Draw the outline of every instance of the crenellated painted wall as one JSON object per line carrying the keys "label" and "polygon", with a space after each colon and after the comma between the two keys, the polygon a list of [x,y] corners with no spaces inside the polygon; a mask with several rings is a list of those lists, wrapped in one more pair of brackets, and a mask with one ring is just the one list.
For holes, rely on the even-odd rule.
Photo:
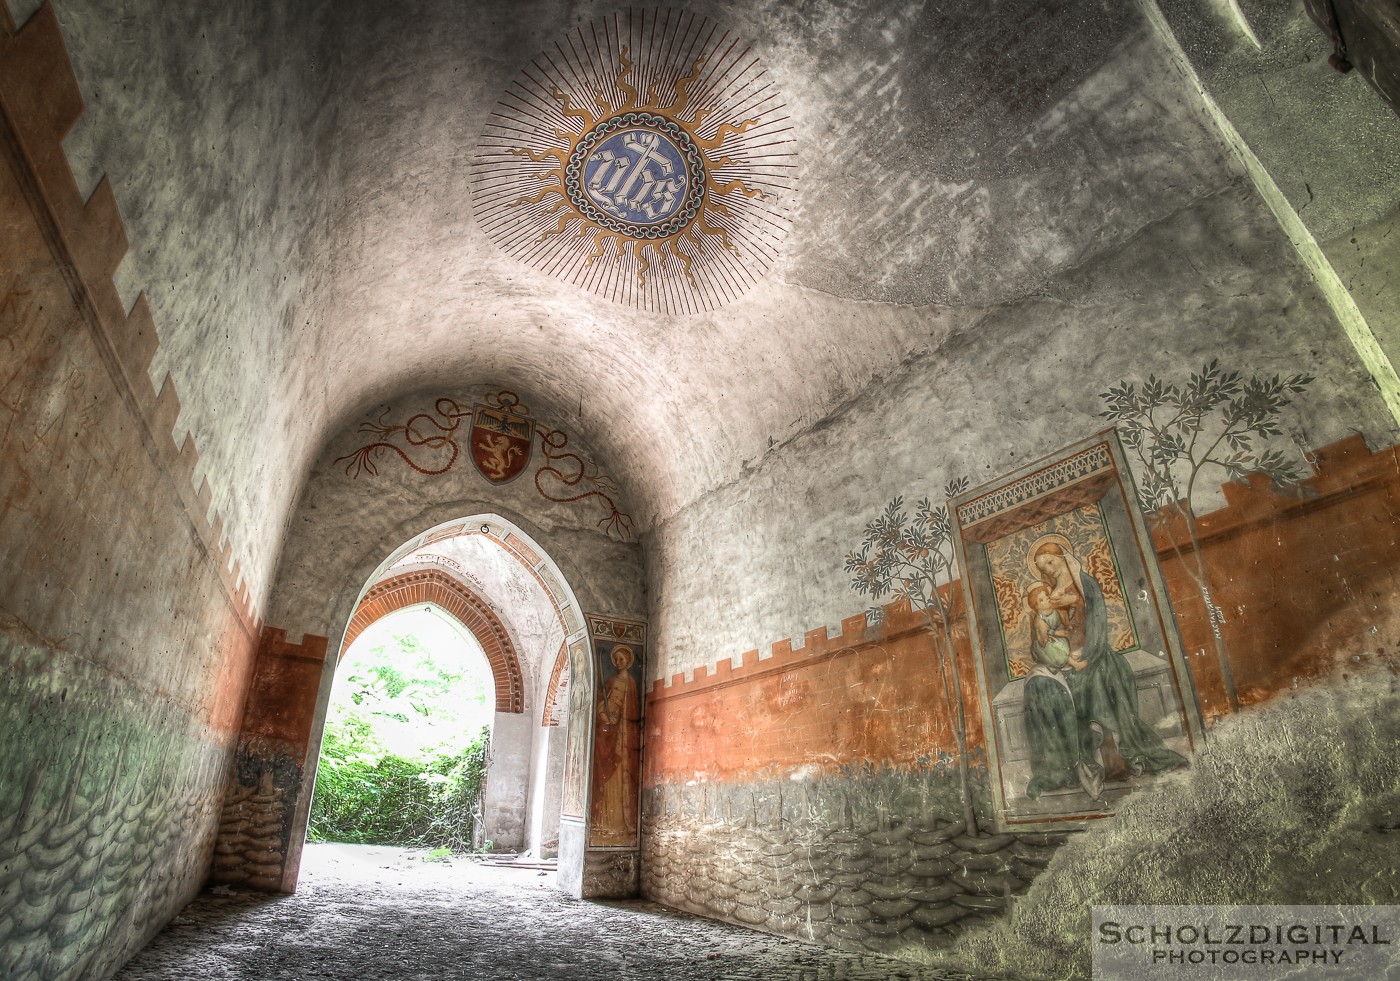
{"label": "crenellated painted wall", "polygon": [[17,33],[0,4],[0,459],[0,771],[0,973],[9,978],[105,978],[180,909],[205,881],[259,631],[257,617],[218,514],[211,517],[209,485],[193,483],[200,453],[177,425],[181,404],[169,380],[157,393],[147,373],[158,342],[145,298],[126,309],[111,279],[127,249],[125,231],[106,181],[84,203],[68,167],[62,144],[83,108],[51,7],[44,7]]}
{"label": "crenellated painted wall", "polygon": [[[1186,52],[1146,16],[1141,32],[1127,28],[1091,67],[1026,101],[1026,119],[1002,107],[1003,121],[1022,135],[1010,157],[1030,148],[1080,192],[1033,205],[1067,219],[1081,203],[1143,218],[1130,233],[1085,245],[1023,297],[1005,291],[969,324],[941,321],[929,306],[930,341],[801,434],[776,440],[736,478],[659,521],[646,540],[656,655],[648,704],[643,893],[668,904],[778,933],[918,959],[1005,911],[1051,861],[1063,835],[993,835],[972,652],[960,650],[979,834],[963,826],[951,721],[930,645],[906,612],[869,628],[842,562],[891,498],[939,500],[948,479],[986,482],[1104,428],[1108,389],[1156,377],[1181,384],[1212,359],[1247,376],[1310,375],[1305,392],[1280,412],[1277,435],[1259,441],[1316,476],[1298,492],[1279,494],[1261,480],[1225,483],[1220,468],[1192,488],[1201,552],[1245,711],[1297,686],[1391,665],[1400,645],[1396,455],[1396,426],[1386,359],[1364,345],[1387,344],[1400,313],[1385,276],[1393,254],[1375,244],[1395,214],[1396,196],[1365,160],[1394,134],[1370,126],[1333,158],[1267,125],[1267,108],[1244,102],[1258,83],[1289,92],[1283,113],[1303,119],[1316,102],[1352,97],[1286,66],[1319,44],[1295,34],[1296,18],[1274,18],[1267,54],[1251,60],[1242,43],[1218,60],[1220,26],[1173,2],[1170,24],[1184,28]],[[1153,539],[1206,719],[1230,714],[1185,528],[1162,515]],[[1191,58],[1267,159],[1264,167],[1191,76]],[[1374,224],[1348,254],[1333,223],[1355,201]],[[986,208],[1014,208],[1047,179],[1042,170],[1021,194],[990,195]],[[1140,164],[1155,169],[1158,179],[1116,180]],[[1309,213],[1305,184],[1327,196]],[[953,637],[966,649],[967,623],[957,621]],[[1111,146],[1112,168],[1094,165]],[[961,582],[949,584],[959,612]]]}
{"label": "crenellated painted wall", "polygon": [[[934,496],[954,477],[981,484],[1104,428],[1105,391],[1154,376],[1179,382],[1212,359],[1247,374],[1311,376],[1267,444],[1317,475],[1291,496],[1252,480],[1197,485],[1198,544],[1165,517],[1154,541],[1206,719],[1231,713],[1210,644],[1213,620],[1225,635],[1246,711],[1302,686],[1389,663],[1397,651],[1400,353],[1400,127],[1362,81],[1324,68],[1328,45],[1297,4],[1242,0],[1230,19],[1208,0],[893,6],[869,0],[696,0],[693,11],[747,39],[789,101],[796,163],[791,232],[753,289],[709,314],[674,317],[612,303],[533,272],[492,245],[471,213],[471,146],[505,86],[545,45],[609,4],[489,3],[468,15],[456,0],[237,8],[74,0],[59,9],[25,0],[0,10],[0,975],[105,978],[182,906],[213,866],[215,878],[273,891],[292,888],[328,684],[352,614],[388,557],[430,529],[480,515],[513,526],[520,576],[494,580],[571,598],[565,628],[509,622],[521,676],[502,680],[523,751],[556,785],[536,792],[529,827],[547,844],[546,808],[561,807],[557,846],[574,894],[631,890],[711,916],[845,946],[917,956],[997,917],[1059,854],[1061,835],[991,835],[968,626],[957,622],[978,829],[963,824],[950,716],[917,616],[896,607],[879,629],[866,624],[842,561],[889,499]],[[645,696],[640,844],[628,819],[590,845],[587,775],[612,776],[593,756],[598,689],[633,671]],[[508,453],[474,468],[470,411],[510,390],[534,403],[531,464],[511,479]],[[626,631],[587,637],[582,613],[637,628],[645,664],[607,665]],[[570,657],[568,730],[544,726],[562,639]],[[1211,611],[1189,575],[1195,548],[1210,570]]]}
{"label": "crenellated painted wall", "polygon": [[[648,896],[701,914],[839,946],[918,957],[1010,908],[1010,898],[1029,889],[1066,834],[991,835],[985,749],[960,580],[949,586],[968,720],[980,834],[963,825],[950,719],[923,616],[892,605],[879,627],[860,614],[843,620],[839,634],[815,629],[799,647],[785,641],[654,683],[648,699],[643,888]],[[1384,670],[1400,653],[1400,534],[1393,517],[1400,504],[1400,446],[1373,453],[1355,436],[1312,453],[1317,474],[1294,493],[1280,494],[1258,479],[1224,485],[1225,507],[1201,516],[1199,538],[1214,574],[1212,592],[1243,705],[1257,706],[1303,686]],[[1231,710],[1214,656],[1205,608],[1188,570],[1190,544],[1178,523],[1160,522],[1154,542],[1181,629],[1199,701],[1208,719],[1227,717]]]}

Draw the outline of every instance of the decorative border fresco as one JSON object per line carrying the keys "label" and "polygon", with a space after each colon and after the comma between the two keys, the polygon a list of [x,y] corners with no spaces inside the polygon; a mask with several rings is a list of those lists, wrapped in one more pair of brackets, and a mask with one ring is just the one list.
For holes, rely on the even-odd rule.
{"label": "decorative border fresco", "polygon": [[958,505],[958,520],[963,527],[968,527],[1017,507],[1029,501],[1053,492],[1092,473],[1112,469],[1113,463],[1107,443],[1100,443],[1050,466],[1045,467],[1011,484]]}
{"label": "decorative border fresco", "polygon": [[[358,430],[373,439],[333,462],[345,464],[345,474],[356,480],[362,475],[378,476],[380,460],[395,457],[423,476],[439,476],[452,470],[462,455],[464,436],[469,457],[480,476],[494,484],[505,483],[528,468],[536,435],[543,460],[534,472],[534,486],[544,500],[564,504],[597,499],[608,511],[597,523],[608,535],[626,541],[632,533],[632,517],[618,508],[619,491],[614,481],[589,461],[569,450],[570,435],[535,420],[513,392],[506,390],[486,394],[483,401],[465,407],[452,398],[437,398],[431,410],[415,413],[401,423],[389,421],[392,409],[386,408],[376,420],[363,422]],[[494,425],[500,421],[521,420],[519,430],[530,436],[506,438],[501,432],[489,431],[483,436],[501,439],[495,449],[499,454],[518,449],[511,457],[497,456],[500,470],[482,462],[482,418]]]}
{"label": "decorative border fresco", "polygon": [[784,101],[750,46],[705,17],[671,9],[628,9],[581,26],[542,52],[523,69],[496,106],[480,139],[471,175],[473,209],[481,228],[505,253],[548,274],[619,303],[665,314],[707,311],[747,293],[774,262],[790,226],[786,203],[796,180],[795,145]]}

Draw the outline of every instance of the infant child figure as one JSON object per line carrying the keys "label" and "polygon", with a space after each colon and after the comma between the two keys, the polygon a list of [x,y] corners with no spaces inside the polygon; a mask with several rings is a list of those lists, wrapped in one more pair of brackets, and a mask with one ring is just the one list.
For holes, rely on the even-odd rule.
{"label": "infant child figure", "polygon": [[1062,669],[1070,659],[1068,632],[1063,626],[1060,612],[1051,605],[1051,589],[1045,584],[1037,584],[1027,594],[1027,604],[1035,618],[1032,625],[1036,641],[1041,650],[1040,659],[1053,668]]}

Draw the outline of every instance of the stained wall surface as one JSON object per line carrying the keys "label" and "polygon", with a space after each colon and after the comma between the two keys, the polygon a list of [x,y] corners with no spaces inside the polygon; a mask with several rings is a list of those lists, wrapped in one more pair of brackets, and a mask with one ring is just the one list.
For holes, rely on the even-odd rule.
{"label": "stained wall surface", "polygon": [[[915,957],[994,917],[1050,863],[1058,835],[991,836],[990,791],[970,659],[963,668],[980,836],[962,823],[951,721],[930,643],[892,621],[884,631],[867,627],[843,562],[890,499],[942,498],[944,482],[963,476],[979,484],[1104,428],[1109,389],[1155,377],[1181,384],[1212,360],[1250,376],[1311,375],[1305,392],[1281,413],[1277,452],[1318,476],[1303,495],[1278,495],[1265,480],[1227,486],[1224,468],[1193,487],[1218,621],[1233,656],[1242,701],[1255,705],[1340,668],[1393,657],[1400,632],[1392,614],[1396,539],[1388,508],[1394,420],[1360,358],[1335,289],[1320,278],[1296,232],[1308,228],[1330,256],[1326,213],[1309,213],[1291,230],[1220,122],[1190,74],[1200,53],[1127,10],[1092,62],[1066,67],[1057,84],[997,110],[998,164],[1034,153],[1039,171],[987,189],[990,207],[1027,204],[1037,221],[1081,231],[1091,225],[1080,205],[1114,215],[1093,241],[1065,237],[1033,287],[993,276],[979,281],[984,302],[967,324],[953,323],[800,436],[778,440],[735,479],[657,522],[646,542],[656,644],[649,705],[644,892],[669,903],[776,932]],[[1336,110],[1362,133],[1323,168],[1336,214],[1392,215],[1394,183],[1365,161],[1367,147],[1390,146],[1396,121],[1332,79],[1299,101],[1359,99],[1355,114]],[[1211,621],[1193,579],[1195,545],[1168,521],[1155,542],[1203,711],[1212,720],[1232,713],[1213,651]],[[1316,45],[1294,19],[1272,20],[1269,47],[1253,61],[1231,46],[1234,76],[1206,57],[1201,73],[1228,99],[1285,74],[1298,88],[1304,53]],[[1240,123],[1288,184],[1316,166],[1306,141],[1272,143],[1258,130],[1263,114]],[[1381,270],[1373,290],[1356,289],[1354,302],[1380,338],[1397,320]],[[1386,267],[1395,252],[1382,246],[1356,258]],[[1054,173],[1059,194],[1041,202],[1030,195]],[[1187,37],[1220,38],[1214,20]],[[865,305],[851,319],[878,317],[879,305]],[[966,646],[965,620],[953,632]]]}
{"label": "stained wall surface", "polygon": [[[654,684],[648,701],[644,887],[647,893],[694,912],[849,948],[921,957],[1011,908],[1008,898],[1033,886],[1066,834],[992,835],[987,740],[979,712],[966,609],[953,601],[954,633],[964,686],[979,834],[964,825],[956,769],[955,715],[949,711],[923,617],[895,606],[877,628],[861,613],[844,620],[836,634],[814,629],[797,646],[788,641]],[[1301,495],[1280,495],[1260,481],[1225,486],[1226,506],[1201,518],[1200,542],[1209,568],[1219,573],[1214,593],[1242,702],[1254,707],[1317,683],[1393,668],[1400,638],[1395,602],[1400,593],[1400,540],[1391,513],[1400,493],[1395,447],[1373,454],[1355,437],[1317,452],[1317,473]],[[1187,650],[1193,696],[1211,720],[1234,718],[1212,647],[1210,621],[1195,585],[1193,546],[1175,515],[1158,527],[1154,541]]]}
{"label": "stained wall surface", "polygon": [[[238,757],[244,699],[260,638],[294,660],[336,650],[363,586],[389,554],[425,529],[472,514],[497,514],[523,529],[553,557],[583,611],[647,622],[648,739],[642,859],[590,860],[597,875],[638,876],[647,894],[772,929],[901,952],[941,944],[1037,876],[1059,839],[1002,840],[959,825],[946,709],[920,665],[916,634],[867,629],[843,559],[891,497],[939,496],[947,479],[988,480],[1103,428],[1104,392],[1154,375],[1179,382],[1211,360],[1247,373],[1310,376],[1267,445],[1319,474],[1311,497],[1291,500],[1217,476],[1193,488],[1219,609],[1205,610],[1179,562],[1180,529],[1159,528],[1157,547],[1189,658],[1223,615],[1246,704],[1328,673],[1331,655],[1394,648],[1393,457],[1400,388],[1394,376],[1399,125],[1361,80],[1323,67],[1328,45],[1297,4],[1241,1],[1237,18],[1202,0],[965,5],[703,0],[685,8],[741,38],[786,107],[796,154],[791,192],[773,201],[792,226],[758,285],[708,314],[659,315],[585,293],[497,250],[470,208],[473,151],[507,84],[568,32],[615,11],[606,3],[312,3],[243,9],[76,0],[13,8],[35,33],[0,50],[5,175],[0,402],[8,460],[1,513],[7,732],[40,733],[6,757],[4,810],[32,915],[3,923],[26,973],[106,975],[203,877],[224,790],[241,786],[235,807],[288,808]],[[568,450],[499,486],[470,465],[464,417],[448,412],[510,390],[531,404],[533,419],[569,436]],[[1203,658],[1197,692],[1209,718],[1228,702]],[[831,862],[811,883],[785,875],[819,852]],[[768,872],[802,894],[754,887]]]}
{"label": "stained wall surface", "polygon": [[198,454],[192,442],[178,448],[171,435],[180,403],[169,385],[158,396],[146,370],[156,342],[144,301],[128,313],[110,278],[126,248],[121,222],[105,185],[84,205],[62,154],[61,141],[81,107],[54,20],[41,14],[19,36],[0,18],[0,399],[0,742],[0,975],[19,978],[98,978],[111,973],[184,905],[205,881],[232,747],[237,734],[259,626],[209,510],[210,498],[192,483]]}
{"label": "stained wall surface", "polygon": [[[737,477],[655,526],[647,541],[658,655],[652,678],[665,678],[846,617],[856,604],[840,565],[882,503],[896,495],[936,497],[948,479],[987,480],[1104,428],[1102,392],[1127,380],[1182,379],[1209,361],[1268,375],[1307,372],[1317,381],[1283,420],[1293,458],[1359,430],[1379,446],[1390,443],[1395,426],[1329,303],[1159,41],[1142,25],[1127,25],[1095,71],[1083,69],[1054,105],[1027,106],[1018,145],[1037,160],[1033,182],[1056,176],[1070,184],[1034,214],[1081,230],[1086,218],[1063,210],[1082,198],[1116,217],[1095,240],[1066,246],[1058,274],[1044,269],[1033,288],[1007,289],[974,312],[966,307],[920,309],[930,335],[880,378],[857,389],[819,424],[790,439],[781,438]],[[865,326],[885,313],[883,305],[866,303],[831,316]],[[1029,188],[1007,186],[987,199],[994,206],[1016,211]],[[727,611],[721,624],[709,614],[714,607]],[[798,506],[773,508],[772,501],[800,502]],[[1379,323],[1394,322],[1393,307]]]}

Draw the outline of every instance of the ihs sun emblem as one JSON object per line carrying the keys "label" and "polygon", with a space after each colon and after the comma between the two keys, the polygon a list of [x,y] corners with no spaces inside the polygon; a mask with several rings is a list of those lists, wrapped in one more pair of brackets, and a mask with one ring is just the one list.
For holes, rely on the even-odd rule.
{"label": "ihs sun emblem", "polygon": [[474,211],[486,233],[513,257],[614,300],[665,313],[695,312],[739,297],[768,269],[789,226],[783,202],[792,184],[794,165],[790,129],[782,100],[749,48],[704,18],[668,11],[627,11],[578,30],[536,58],[501,100],[484,132],[472,175]]}

